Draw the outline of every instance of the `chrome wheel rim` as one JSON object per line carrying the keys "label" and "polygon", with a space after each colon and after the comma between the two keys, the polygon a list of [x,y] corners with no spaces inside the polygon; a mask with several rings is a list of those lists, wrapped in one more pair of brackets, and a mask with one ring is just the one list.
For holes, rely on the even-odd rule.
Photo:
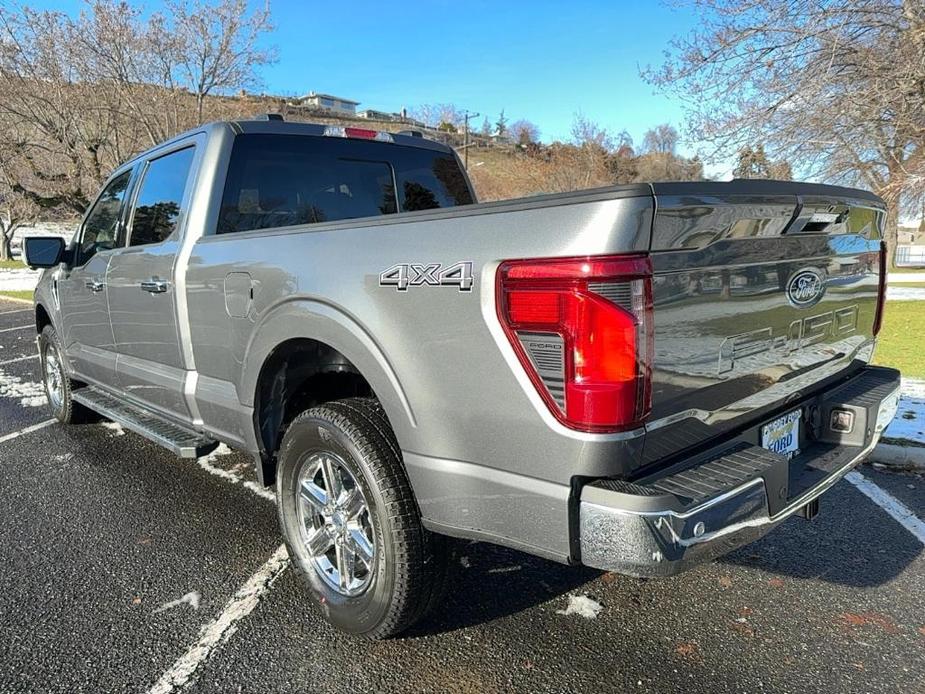
{"label": "chrome wheel rim", "polygon": [[310,455],[304,462],[299,473],[297,507],[301,540],[316,573],[333,590],[342,595],[351,597],[361,594],[370,584],[373,574],[376,551],[374,529],[368,504],[356,479],[339,456],[330,452],[317,452]]}
{"label": "chrome wheel rim", "polygon": [[47,396],[52,409],[56,411],[62,408],[64,397],[63,379],[60,366],[60,362],[54,348],[49,347],[45,353],[44,364],[44,378]]}

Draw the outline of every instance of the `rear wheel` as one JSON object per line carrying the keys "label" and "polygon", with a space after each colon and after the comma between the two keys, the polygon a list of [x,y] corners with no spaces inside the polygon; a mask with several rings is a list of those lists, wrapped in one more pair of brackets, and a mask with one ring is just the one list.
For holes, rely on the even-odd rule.
{"label": "rear wheel", "polygon": [[385,638],[402,632],[423,616],[441,595],[448,567],[445,539],[424,530],[393,434],[379,402],[369,398],[351,398],[311,408],[292,421],[280,448],[277,479],[279,519],[293,563],[313,594],[326,618],[339,629],[373,638]]}

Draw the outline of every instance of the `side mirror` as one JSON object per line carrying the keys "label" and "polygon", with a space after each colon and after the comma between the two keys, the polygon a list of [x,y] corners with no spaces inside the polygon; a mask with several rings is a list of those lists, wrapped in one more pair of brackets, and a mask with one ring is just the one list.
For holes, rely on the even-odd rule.
{"label": "side mirror", "polygon": [[56,236],[35,236],[25,238],[23,242],[23,261],[31,268],[51,268],[57,266],[63,258],[65,249],[65,243],[63,238]]}

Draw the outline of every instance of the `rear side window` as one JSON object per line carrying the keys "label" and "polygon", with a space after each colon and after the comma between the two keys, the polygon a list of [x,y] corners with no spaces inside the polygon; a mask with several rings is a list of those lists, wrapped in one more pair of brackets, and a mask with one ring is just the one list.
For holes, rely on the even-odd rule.
{"label": "rear side window", "polygon": [[392,214],[398,212],[451,206],[472,203],[471,195],[455,158],[443,153],[382,143],[316,136],[248,134],[238,136],[234,143],[220,211],[217,234]]}
{"label": "rear side window", "polygon": [[193,160],[194,148],[189,147],[149,161],[145,171],[139,189],[132,218],[129,246],[137,246],[163,242],[175,231],[182,211],[181,207]]}

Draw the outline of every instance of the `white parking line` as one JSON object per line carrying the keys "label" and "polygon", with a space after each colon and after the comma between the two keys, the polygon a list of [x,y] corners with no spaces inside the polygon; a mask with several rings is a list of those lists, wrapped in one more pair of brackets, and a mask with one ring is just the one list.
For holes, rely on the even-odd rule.
{"label": "white parking line", "polygon": [[32,323],[27,325],[9,328],[0,329],[0,333],[4,333],[9,332],[21,330],[31,329],[35,330],[35,327]]}
{"label": "white parking line", "polygon": [[917,538],[925,546],[925,523],[921,520],[905,505],[883,489],[856,471],[851,471],[844,478],[884,510],[888,514]]}
{"label": "white parking line", "polygon": [[33,309],[29,308],[31,309],[26,309],[6,311],[0,312],[0,316],[7,315],[22,313],[31,313]]}
{"label": "white parking line", "polygon": [[54,419],[50,419],[42,422],[12,433],[0,436],[0,444],[46,427],[58,421]]}
{"label": "white parking line", "polygon": [[37,354],[30,354],[25,356],[24,356],[3,361],[0,361],[0,366],[32,359],[36,359],[40,356]]}
{"label": "white parking line", "polygon": [[202,629],[200,639],[167,670],[148,692],[148,694],[168,694],[186,686],[200,665],[204,663],[214,651],[229,639],[237,629],[236,623],[250,614],[257,606],[261,598],[289,565],[288,555],[285,546],[281,545],[270,558],[235,594],[226,604],[218,616]]}

